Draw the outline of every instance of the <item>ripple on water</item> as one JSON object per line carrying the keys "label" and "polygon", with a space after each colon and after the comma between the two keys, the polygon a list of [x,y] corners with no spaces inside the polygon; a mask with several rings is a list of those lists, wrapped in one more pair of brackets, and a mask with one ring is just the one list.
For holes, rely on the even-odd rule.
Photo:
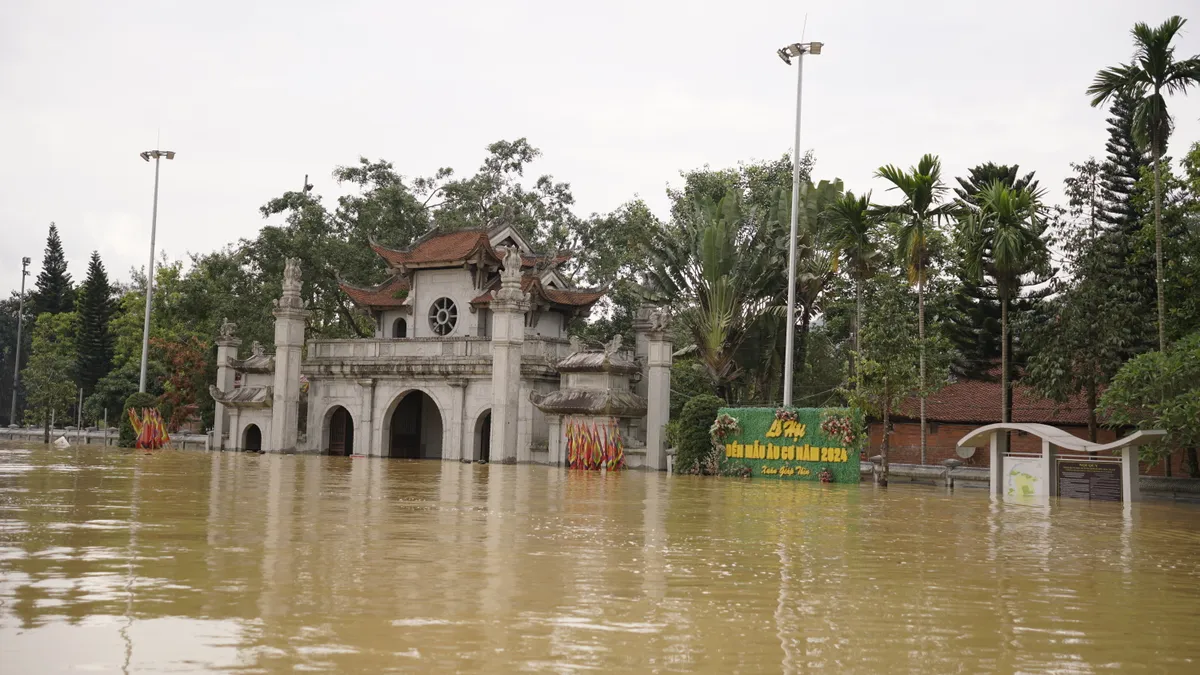
{"label": "ripple on water", "polygon": [[1112,506],[1067,501],[1044,509],[996,503],[981,493],[899,486],[888,488],[705,479],[631,473],[603,476],[541,468],[166,451],[150,458],[81,448],[69,455],[40,450],[0,453],[0,637],[19,673],[95,669],[132,672],[281,671],[382,672],[419,666],[431,671],[492,673],[524,670],[623,672],[793,672],[822,668],[836,672],[1087,672],[1102,670],[1199,671],[1194,617],[1200,602],[1200,536],[1195,505],[1141,503],[1128,513]]}

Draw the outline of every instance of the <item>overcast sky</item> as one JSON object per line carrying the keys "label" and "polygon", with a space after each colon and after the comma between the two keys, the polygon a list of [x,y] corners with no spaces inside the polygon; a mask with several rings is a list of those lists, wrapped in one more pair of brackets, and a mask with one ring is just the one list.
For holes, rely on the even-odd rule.
{"label": "overcast sky", "polygon": [[[173,258],[221,247],[264,226],[256,208],[275,196],[300,187],[305,173],[328,200],[337,195],[329,171],[362,155],[390,160],[403,175],[427,175],[443,165],[470,176],[491,141],[526,137],[545,154],[532,168],[572,184],[580,215],[611,210],[638,194],[665,215],[664,189],[685,169],[779,156],[793,145],[795,74],[773,52],[803,36],[827,44],[823,54],[806,60],[802,147],[816,151],[816,178],[842,177],[853,190],[874,189],[878,202],[892,199],[872,173],[883,163],[911,166],[925,151],[940,154],[948,180],[989,159],[1036,171],[1055,200],[1070,162],[1103,155],[1105,111],[1090,108],[1084,92],[1097,69],[1130,59],[1130,26],[1200,9],[1196,0],[946,1],[849,0],[708,2],[415,2],[210,0],[205,2],[6,0],[0,8],[0,291],[18,286],[20,256],[30,255],[38,272],[49,222],[58,222],[74,280],[82,280],[91,250],[99,250],[113,278],[127,279],[129,267],[146,264],[154,171],[137,154],[156,145],[179,153],[163,166],[157,245]],[[1178,123],[1171,150],[1178,157],[1200,134],[1200,92],[1169,101]],[[1180,56],[1200,53],[1200,11],[1176,46]]]}

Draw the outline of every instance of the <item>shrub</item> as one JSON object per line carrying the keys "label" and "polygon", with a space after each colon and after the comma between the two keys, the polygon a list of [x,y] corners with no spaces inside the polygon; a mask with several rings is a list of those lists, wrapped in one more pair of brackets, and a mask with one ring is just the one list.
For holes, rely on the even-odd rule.
{"label": "shrub", "polygon": [[710,429],[720,409],[726,405],[722,399],[709,394],[694,396],[683,407],[679,420],[678,443],[676,447],[675,468],[677,473],[698,473],[713,450]]}
{"label": "shrub", "polygon": [[158,398],[148,393],[136,392],[126,398],[121,411],[119,427],[119,447],[135,447],[136,436],[129,419],[128,411],[132,407],[140,417],[140,411],[144,408],[156,408]]}

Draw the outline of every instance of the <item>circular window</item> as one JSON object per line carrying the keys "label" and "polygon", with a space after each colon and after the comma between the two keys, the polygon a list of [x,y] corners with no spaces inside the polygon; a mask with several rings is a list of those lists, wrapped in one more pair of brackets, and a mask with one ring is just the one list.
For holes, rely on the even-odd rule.
{"label": "circular window", "polygon": [[437,336],[444,336],[450,334],[455,328],[457,320],[457,308],[453,300],[444,296],[433,303],[429,311],[429,319],[430,327]]}

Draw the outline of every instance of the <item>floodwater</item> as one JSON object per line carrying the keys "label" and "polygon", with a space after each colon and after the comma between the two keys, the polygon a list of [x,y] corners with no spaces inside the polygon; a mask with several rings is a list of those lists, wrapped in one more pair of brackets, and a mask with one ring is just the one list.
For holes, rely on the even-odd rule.
{"label": "floodwater", "polygon": [[537,466],[484,466],[442,462],[220,453],[37,448],[0,450],[0,673],[85,672],[632,672],[770,673],[825,669],[841,673],[922,672],[1200,672],[1200,507],[1150,501],[1133,507],[1073,500],[1046,507],[996,503],[981,490],[840,485],[621,474],[574,473]]}

